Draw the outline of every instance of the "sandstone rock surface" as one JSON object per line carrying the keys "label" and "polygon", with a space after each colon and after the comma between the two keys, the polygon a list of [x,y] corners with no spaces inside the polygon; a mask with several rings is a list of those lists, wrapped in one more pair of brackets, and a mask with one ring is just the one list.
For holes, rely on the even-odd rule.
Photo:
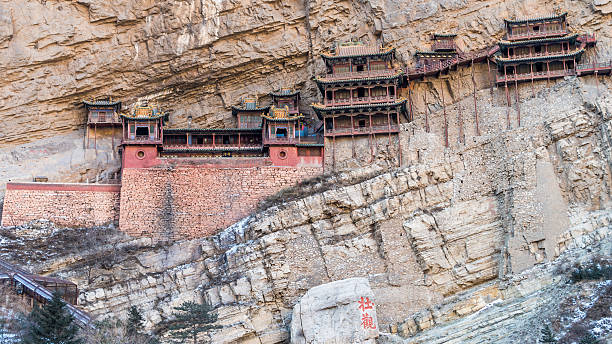
{"label": "sandstone rock surface", "polygon": [[366,278],[350,278],[319,285],[307,291],[293,308],[291,323],[291,344],[303,344],[310,343],[315,344],[336,343],[340,344],[359,343],[375,343],[379,332],[373,292]]}

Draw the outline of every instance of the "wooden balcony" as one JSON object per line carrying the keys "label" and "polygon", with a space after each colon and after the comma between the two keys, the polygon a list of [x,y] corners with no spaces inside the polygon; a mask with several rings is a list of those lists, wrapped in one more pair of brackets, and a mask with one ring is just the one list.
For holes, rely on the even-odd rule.
{"label": "wooden balcony", "polygon": [[387,69],[381,70],[360,71],[340,73],[328,74],[325,77],[321,78],[324,81],[338,81],[356,79],[361,79],[370,78],[391,76],[396,75],[398,71],[394,69]]}
{"label": "wooden balcony", "polygon": [[539,72],[516,74],[510,74],[506,76],[502,75],[498,76],[496,80],[498,84],[503,84],[507,82],[509,83],[514,82],[520,82],[534,80],[538,80],[576,75],[575,69],[567,69],[565,70],[555,70]]}
{"label": "wooden balcony", "polygon": [[578,64],[576,70],[578,76],[593,74],[597,73],[598,74],[608,74],[612,73],[612,60],[604,62],[592,62],[588,63]]}
{"label": "wooden balcony", "polygon": [[364,135],[374,134],[378,134],[399,133],[399,126],[395,124],[390,125],[382,125],[367,127],[341,127],[333,129],[327,129],[325,133],[325,137],[341,136]]}
{"label": "wooden balcony", "polygon": [[370,97],[365,97],[347,98],[330,100],[326,100],[325,105],[329,107],[342,106],[363,105],[367,104],[390,103],[396,102],[397,98],[394,96],[374,96]]}
{"label": "wooden balcony", "polygon": [[121,120],[116,112],[112,114],[108,115],[104,115],[100,114],[96,117],[92,116],[88,116],[88,125],[91,126],[95,125],[98,126],[108,126],[121,125]]}
{"label": "wooden balcony", "polygon": [[211,144],[163,144],[163,151],[173,150],[188,151],[228,151],[251,150],[259,150],[263,148],[263,144],[255,144],[251,143],[247,144],[240,144],[236,143],[226,144],[222,144],[218,143],[214,144],[210,143]]}
{"label": "wooden balcony", "polygon": [[138,136],[133,136],[126,139],[122,140],[122,144],[136,144],[143,145],[158,144],[162,144],[162,140],[158,138],[154,138],[150,136],[146,135],[147,136],[141,135],[136,135]]}
{"label": "wooden balcony", "polygon": [[541,30],[539,31],[532,31],[512,34],[508,33],[505,38],[508,40],[515,40],[532,39],[536,39],[550,37],[567,35],[568,31],[566,30]]}
{"label": "wooden balcony", "polygon": [[455,42],[451,41],[437,41],[432,44],[432,49],[433,51],[446,50],[456,50],[457,47],[456,46]]}
{"label": "wooden balcony", "polygon": [[320,142],[317,136],[304,136],[306,137],[284,138],[264,138],[264,145],[294,145],[300,143],[320,143]]}

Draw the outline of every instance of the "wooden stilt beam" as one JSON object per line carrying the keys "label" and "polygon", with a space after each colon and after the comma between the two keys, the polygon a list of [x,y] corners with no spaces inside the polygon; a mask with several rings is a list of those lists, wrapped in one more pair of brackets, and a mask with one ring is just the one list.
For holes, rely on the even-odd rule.
{"label": "wooden stilt beam", "polygon": [[389,147],[391,147],[391,132],[390,115],[389,110],[387,110],[388,127],[388,135]]}
{"label": "wooden stilt beam", "polygon": [[490,91],[492,97],[493,94],[493,85],[491,82],[491,77],[490,60],[488,56],[487,57],[487,64],[488,70],[487,77],[487,81],[490,87]]}
{"label": "wooden stilt beam", "polygon": [[333,136],[332,151],[332,167],[335,172],[336,168],[336,159],[335,154],[336,150],[335,146],[336,140],[336,133],[335,133],[337,129],[335,122],[335,117],[336,116],[332,117],[332,125],[334,132]]}
{"label": "wooden stilt beam", "polygon": [[516,78],[515,79],[515,92],[517,111],[517,124],[519,128],[521,126],[520,109],[520,98],[518,88],[518,84]]}
{"label": "wooden stilt beam", "polygon": [[397,124],[400,129],[398,133],[398,154],[399,156],[398,167],[401,167],[402,165],[402,157],[401,138],[401,130],[400,121],[399,110],[396,114]]}
{"label": "wooden stilt beam", "polygon": [[445,143],[445,147],[449,147],[448,130],[448,125],[446,109],[445,108],[444,91],[443,89],[444,87],[442,79],[440,79],[441,85],[441,94],[443,110],[444,120],[444,129]]}
{"label": "wooden stilt beam", "polygon": [[430,131],[430,127],[428,118],[429,116],[429,108],[427,102],[427,94],[428,90],[426,89],[425,88],[424,94],[425,112],[425,129],[428,134]]}
{"label": "wooden stilt beam", "polygon": [[94,123],[94,148],[97,152],[97,125],[98,124]]}
{"label": "wooden stilt beam", "polygon": [[504,65],[505,84],[505,89],[507,104],[507,128],[508,130],[511,129],[510,122],[510,113],[509,113],[511,105],[510,103],[510,99],[508,91],[507,74],[507,67],[505,66]]}
{"label": "wooden stilt beam", "polygon": [[[465,139],[464,131],[463,114],[462,112],[463,108],[459,100],[457,103],[457,114],[458,118],[457,118],[459,129],[458,138],[458,142],[460,143],[464,143],[464,137]],[[458,80],[457,78],[457,83],[459,84],[459,78]],[[460,85],[458,85],[459,87],[456,89],[460,90],[459,89]],[[458,98],[460,99],[460,95]]]}
{"label": "wooden stilt beam", "polygon": [[600,92],[599,91],[598,74],[598,71],[596,70],[594,71],[595,81],[596,79],[597,94],[599,97]]}
{"label": "wooden stilt beam", "polygon": [[532,63],[530,64],[531,78],[532,93],[532,97],[535,98],[535,91],[534,84],[533,69],[533,65]]}
{"label": "wooden stilt beam", "polygon": [[354,133],[354,114],[351,114],[351,130],[352,148],[352,157],[353,159],[356,158],[355,146]]}
{"label": "wooden stilt beam", "polygon": [[474,69],[474,62],[472,58],[471,65],[471,77],[473,85],[473,90],[474,110],[474,118],[475,122],[476,136],[480,136],[479,123],[479,121],[477,107],[476,87]]}
{"label": "wooden stilt beam", "polygon": [[371,156],[370,162],[373,162],[374,160],[373,144],[373,140],[372,135],[373,135],[372,128],[372,122],[371,113],[368,114],[369,118],[369,136],[368,134],[370,148]]}
{"label": "wooden stilt beam", "polygon": [[86,134],[87,140],[86,139],[87,143],[86,149],[89,149],[90,145],[90,129],[89,122],[86,129],[87,130]]}

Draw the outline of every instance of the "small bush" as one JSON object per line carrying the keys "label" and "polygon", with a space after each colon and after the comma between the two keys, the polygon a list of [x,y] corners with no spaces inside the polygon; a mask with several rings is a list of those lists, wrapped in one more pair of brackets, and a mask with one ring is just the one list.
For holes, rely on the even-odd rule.
{"label": "small bush", "polygon": [[600,344],[600,342],[595,336],[590,333],[586,333],[581,339],[579,343],[580,344]]}
{"label": "small bush", "polygon": [[612,265],[609,261],[601,259],[597,259],[584,266],[578,266],[574,268],[571,272],[571,279],[573,283],[585,280],[612,279]]}

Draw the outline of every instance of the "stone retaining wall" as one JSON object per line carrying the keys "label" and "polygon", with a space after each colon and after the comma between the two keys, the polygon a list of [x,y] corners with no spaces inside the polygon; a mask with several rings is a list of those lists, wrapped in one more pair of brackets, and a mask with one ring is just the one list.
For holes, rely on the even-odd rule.
{"label": "stone retaining wall", "polygon": [[75,227],[89,227],[113,223],[117,224],[119,219],[120,184],[78,184],[44,183],[7,183],[1,225],[6,226],[21,225],[37,219],[46,219],[60,226]]}
{"label": "stone retaining wall", "polygon": [[301,168],[264,166],[242,167],[204,167],[183,165],[176,167],[167,166],[154,168],[127,168],[123,170],[120,214],[120,229],[131,235],[168,239],[204,237],[215,233],[219,230],[227,227],[253,212],[260,201],[286,187],[292,186],[302,180],[322,173],[322,168]]}

